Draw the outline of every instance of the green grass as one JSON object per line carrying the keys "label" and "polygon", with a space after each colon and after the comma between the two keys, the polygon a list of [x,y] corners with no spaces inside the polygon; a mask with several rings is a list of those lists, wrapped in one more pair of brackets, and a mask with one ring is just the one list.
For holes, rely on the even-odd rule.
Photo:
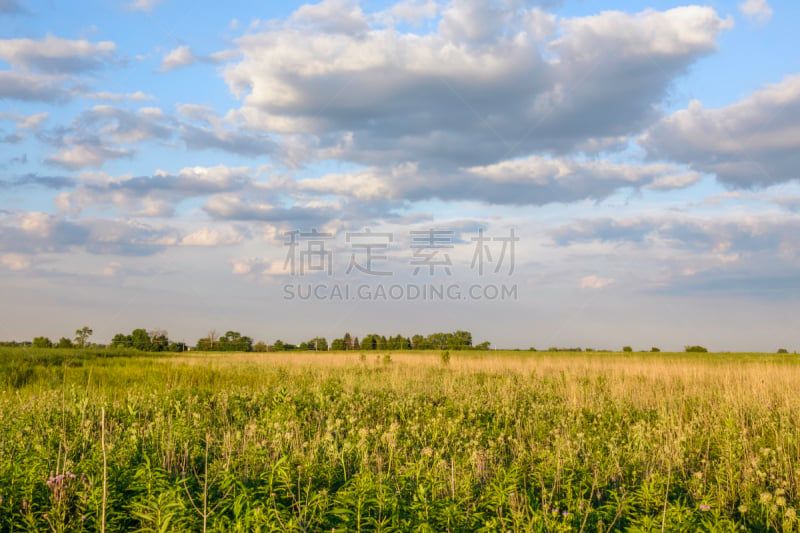
{"label": "green grass", "polygon": [[[137,356],[129,352],[1,349],[0,362],[0,531],[97,531],[105,513],[106,531],[643,531],[798,531],[796,515],[800,500],[800,360],[796,355],[648,353],[451,352],[445,364],[441,351],[378,353],[185,354]],[[105,510],[103,514],[104,452],[106,457]]]}

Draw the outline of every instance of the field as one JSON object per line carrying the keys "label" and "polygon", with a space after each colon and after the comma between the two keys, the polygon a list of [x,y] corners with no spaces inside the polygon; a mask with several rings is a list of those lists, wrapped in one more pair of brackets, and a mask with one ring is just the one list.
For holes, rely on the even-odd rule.
{"label": "field", "polygon": [[800,492],[800,357],[794,355],[494,352],[425,353],[380,352],[180,355],[175,357],[50,350],[0,349],[0,531],[646,531],[798,531]]}

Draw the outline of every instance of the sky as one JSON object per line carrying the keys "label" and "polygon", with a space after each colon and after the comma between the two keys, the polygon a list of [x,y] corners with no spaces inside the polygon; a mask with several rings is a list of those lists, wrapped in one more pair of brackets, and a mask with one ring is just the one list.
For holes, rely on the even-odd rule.
{"label": "sky", "polygon": [[267,343],[376,333],[390,335],[465,330],[499,348],[681,349],[697,343],[717,351],[800,349],[800,185],[800,35],[800,4],[786,0],[708,1],[690,5],[672,1],[516,0],[326,0],[318,3],[290,2],[143,0],[60,1],[0,0],[0,339],[60,338],[88,325],[100,344],[136,328],[166,330],[172,339],[192,343],[211,332],[236,331]]}

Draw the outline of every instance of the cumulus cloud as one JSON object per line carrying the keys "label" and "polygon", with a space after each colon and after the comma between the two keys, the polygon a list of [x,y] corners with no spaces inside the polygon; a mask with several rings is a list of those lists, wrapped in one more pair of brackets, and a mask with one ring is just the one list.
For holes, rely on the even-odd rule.
{"label": "cumulus cloud", "polygon": [[173,70],[179,67],[191,65],[197,61],[197,58],[194,54],[189,46],[183,45],[170,51],[163,57],[160,70],[164,72]]}
{"label": "cumulus cloud", "polygon": [[224,231],[204,227],[182,238],[180,244],[184,246],[217,247],[216,246],[237,244],[242,242],[245,236],[241,231],[231,228]]}
{"label": "cumulus cloud", "polygon": [[22,39],[0,39],[0,57],[14,66],[27,70],[35,70],[50,74],[72,74],[95,70],[102,67],[111,60],[116,49],[115,43],[108,41],[93,43],[86,40],[73,40],[63,39],[48,35],[44,40]]}
{"label": "cumulus cloud", "polygon": [[134,154],[130,151],[125,149],[113,148],[104,146],[97,141],[91,144],[85,142],[81,144],[73,145],[68,145],[62,148],[57,152],[47,157],[45,162],[71,170],[76,170],[89,167],[99,168],[103,166],[107,160],[111,159],[130,158]]}
{"label": "cumulus cloud", "polygon": [[70,99],[74,92],[74,82],[65,76],[43,74],[28,72],[0,71],[0,100],[7,99],[28,101],[51,102],[58,102]]}
{"label": "cumulus cloud", "polygon": [[[223,75],[233,93],[243,100],[241,107],[230,114],[244,125],[305,144],[307,157],[353,162],[371,170],[339,179],[352,183],[359,181],[384,182],[391,192],[409,188],[391,178],[394,168],[414,164],[425,177],[418,191],[440,192],[447,197],[476,197],[485,193],[500,199],[475,172],[462,172],[533,155],[558,157],[579,151],[589,154],[618,149],[658,117],[658,106],[674,79],[700,57],[715,51],[717,35],[732,25],[710,8],[693,6],[634,14],[609,11],[590,17],[558,19],[527,2],[459,0],[448,5],[435,32],[420,35],[372,25],[355,3],[341,0],[300,8],[287,22],[261,27],[237,40],[242,59],[227,66]],[[302,184],[310,190],[354,189],[333,184],[335,178]],[[675,187],[697,178],[686,176],[670,179],[663,174],[657,188]],[[520,183],[505,184],[507,198],[516,197]],[[428,9],[423,1],[400,4],[404,8]],[[598,194],[612,182],[601,178]],[[583,190],[592,196],[595,187],[587,185]],[[543,203],[531,195],[523,195],[534,203]],[[338,13],[328,21],[322,13]],[[580,199],[579,191],[564,198]],[[368,31],[355,31],[367,23]]]}
{"label": "cumulus cloud", "polygon": [[147,94],[141,91],[138,91],[130,93],[119,93],[107,92],[102,92],[90,93],[83,95],[84,98],[94,100],[112,102],[121,102],[125,101],[136,102],[141,102],[155,99],[154,95]]}
{"label": "cumulus cloud", "polygon": [[60,211],[76,215],[93,206],[111,206],[126,215],[157,217],[172,216],[176,207],[182,202],[189,199],[238,190],[242,188],[251,181],[247,168],[238,168],[219,165],[215,167],[187,167],[174,174],[159,172],[152,176],[128,177],[114,177],[104,174],[89,174],[81,178],[81,184],[73,190],[62,193],[56,197],[56,206]]}
{"label": "cumulus cloud", "polygon": [[651,158],[681,162],[698,171],[713,174],[723,183],[740,187],[765,186],[800,178],[800,78],[800,73],[787,77],[779,83],[769,85],[734,104],[716,109],[707,109],[697,100],[692,101],[688,107],[665,117],[650,128],[639,141]]}
{"label": "cumulus cloud", "polygon": [[766,24],[772,19],[773,11],[766,0],[745,0],[739,4],[739,10],[748,19],[762,25]]}

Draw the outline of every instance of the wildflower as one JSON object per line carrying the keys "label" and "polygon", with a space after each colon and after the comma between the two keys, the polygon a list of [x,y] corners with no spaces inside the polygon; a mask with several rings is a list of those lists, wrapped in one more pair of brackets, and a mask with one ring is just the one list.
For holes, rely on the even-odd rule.
{"label": "wildflower", "polygon": [[747,513],[748,509],[749,508],[745,505],[741,505],[738,507],[738,511],[742,514],[743,514]]}
{"label": "wildflower", "polygon": [[706,512],[710,510],[711,508],[711,506],[707,504],[700,504],[699,507],[700,511]]}
{"label": "wildflower", "polygon": [[786,509],[785,514],[785,518],[788,520],[794,520],[796,517],[796,512],[794,508],[790,507]]}
{"label": "wildflower", "polygon": [[772,497],[772,496],[769,492],[765,492],[760,494],[759,501],[762,503],[767,503],[771,501]]}
{"label": "wildflower", "polygon": [[785,506],[786,502],[785,498],[782,496],[778,496],[775,500],[775,504],[779,507],[781,507]]}

